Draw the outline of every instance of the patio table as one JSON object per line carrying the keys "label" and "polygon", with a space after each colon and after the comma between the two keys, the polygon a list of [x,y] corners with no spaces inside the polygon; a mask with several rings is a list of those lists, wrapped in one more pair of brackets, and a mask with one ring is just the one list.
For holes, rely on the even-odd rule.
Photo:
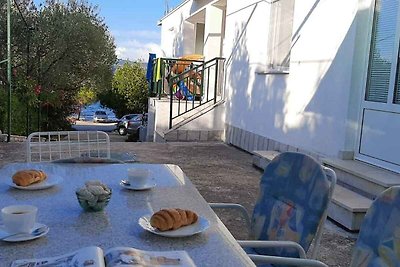
{"label": "patio table", "polygon": [[[89,246],[98,246],[104,249],[120,246],[132,247],[137,249],[157,251],[184,250],[188,253],[197,266],[255,266],[249,258],[181,169],[177,165],[157,164],[93,164],[41,163],[15,163],[4,166],[0,171],[0,207],[16,204],[30,204],[38,207],[37,222],[48,225],[51,229],[47,235],[35,240],[15,243],[0,242],[0,258],[1,266],[8,266],[13,260],[28,258],[39,258],[57,256]],[[210,227],[202,233],[190,237],[172,238],[158,236],[144,230],[138,224],[138,220],[141,216],[153,213],[163,208],[176,208],[194,210],[209,221]],[[80,207],[75,194],[76,189],[83,186],[85,181],[96,179],[108,185],[112,190],[112,196],[109,204],[104,211],[96,212],[86,212]],[[55,173],[63,178],[63,182],[53,187],[43,190],[29,191],[12,188],[5,183],[19,169],[43,169],[46,173]],[[127,169],[132,167],[146,167],[152,171],[157,186],[148,191],[133,191],[122,188],[119,184],[120,180],[127,177]]]}

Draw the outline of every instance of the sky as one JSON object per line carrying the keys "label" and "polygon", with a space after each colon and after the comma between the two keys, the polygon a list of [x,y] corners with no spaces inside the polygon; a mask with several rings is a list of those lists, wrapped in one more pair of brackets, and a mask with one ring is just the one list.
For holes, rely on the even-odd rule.
{"label": "sky", "polygon": [[[88,0],[88,2],[99,7],[100,16],[104,18],[115,41],[116,47],[116,52],[119,59],[140,60],[147,61],[149,52],[160,53],[160,28],[156,22],[163,17],[166,7],[166,1],[170,9],[179,5],[184,0],[94,0]],[[37,0],[36,3],[44,1]]]}

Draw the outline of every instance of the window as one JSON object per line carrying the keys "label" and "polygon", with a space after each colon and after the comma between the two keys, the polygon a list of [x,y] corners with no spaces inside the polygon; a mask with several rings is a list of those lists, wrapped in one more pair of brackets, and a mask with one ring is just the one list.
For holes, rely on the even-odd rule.
{"label": "window", "polygon": [[[366,101],[386,103],[391,103],[400,104],[400,81],[398,53],[398,37],[396,36],[397,28],[398,11],[399,5],[398,1],[388,0],[376,0],[375,5],[374,18],[372,32],[370,52],[365,99]],[[391,76],[393,71],[396,71],[394,94],[390,93]],[[393,70],[393,65],[397,66],[396,70]]]}
{"label": "window", "polygon": [[294,10],[294,0],[276,0],[271,3],[271,11],[269,27],[270,29],[268,41],[268,67],[270,70],[283,71],[289,71],[290,55],[292,41],[293,20]]}

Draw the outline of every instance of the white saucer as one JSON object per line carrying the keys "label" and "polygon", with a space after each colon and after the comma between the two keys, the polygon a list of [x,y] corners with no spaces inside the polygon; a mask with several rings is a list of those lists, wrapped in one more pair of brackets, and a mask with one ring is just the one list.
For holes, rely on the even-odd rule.
{"label": "white saucer", "polygon": [[[41,234],[36,236],[33,236],[29,234],[23,235],[24,234],[8,237],[10,238],[2,239],[1,238],[3,236],[9,235],[9,233],[5,230],[4,225],[0,225],[0,237],[0,241],[11,242],[18,242],[31,240],[39,238],[45,235],[49,232],[49,228],[47,228],[47,230]],[[36,222],[33,228],[32,227],[32,231],[33,231],[38,228],[46,226],[45,224],[37,223]]]}
{"label": "white saucer", "polygon": [[139,191],[143,190],[147,190],[152,188],[156,186],[156,183],[154,181],[150,180],[145,184],[143,185],[133,185],[135,184],[128,185],[124,184],[122,180],[120,183],[120,186],[126,189]]}
{"label": "white saucer", "polygon": [[152,226],[151,227],[150,220],[151,215],[147,215],[141,217],[138,222],[139,224],[143,229],[148,231],[154,234],[166,237],[185,237],[194,235],[202,232],[206,230],[209,226],[209,222],[206,218],[199,216],[198,221],[192,225],[184,226],[180,228],[175,230],[165,231],[160,231]]}
{"label": "white saucer", "polygon": [[43,181],[38,183],[32,184],[28,186],[19,186],[13,183],[11,178],[5,182],[8,185],[14,188],[20,189],[23,190],[39,190],[46,189],[50,187],[54,186],[62,182],[63,180],[61,176],[53,174],[48,174],[48,177]]}

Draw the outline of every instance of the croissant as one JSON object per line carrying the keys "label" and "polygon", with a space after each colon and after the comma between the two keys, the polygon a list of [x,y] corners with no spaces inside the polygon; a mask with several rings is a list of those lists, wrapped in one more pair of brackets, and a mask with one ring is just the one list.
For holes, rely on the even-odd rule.
{"label": "croissant", "polygon": [[194,212],[189,210],[175,209],[163,209],[155,213],[154,213],[150,219],[150,224],[155,228],[161,231],[175,230],[181,227],[195,223],[198,219],[198,215]]}
{"label": "croissant", "polygon": [[22,171],[17,171],[12,177],[13,182],[17,185],[20,186],[26,186],[31,185],[31,184],[40,182],[46,179],[47,177],[46,173],[40,170],[20,170]]}

